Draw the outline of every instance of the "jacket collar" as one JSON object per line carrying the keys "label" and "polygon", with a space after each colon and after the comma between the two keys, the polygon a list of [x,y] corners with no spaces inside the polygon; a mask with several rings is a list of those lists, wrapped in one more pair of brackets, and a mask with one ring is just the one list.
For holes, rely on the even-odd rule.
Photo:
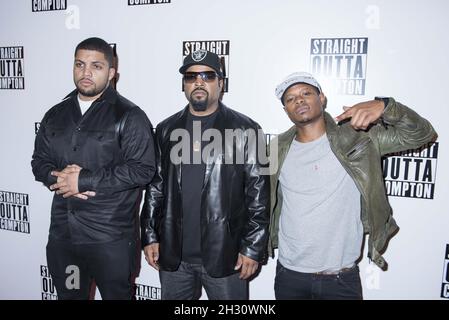
{"label": "jacket collar", "polygon": [[[101,101],[105,100],[110,103],[113,104],[116,102],[118,95],[117,91],[110,85],[109,85],[99,98],[98,98],[93,102]],[[76,99],[76,98],[78,94],[78,89],[74,89],[74,90],[69,93],[69,94],[65,96],[63,100],[70,99],[68,98]]]}
{"label": "jacket collar", "polygon": [[333,118],[329,113],[325,112],[324,113],[324,117],[325,123],[326,133],[331,143],[335,138],[337,134],[338,126]]}

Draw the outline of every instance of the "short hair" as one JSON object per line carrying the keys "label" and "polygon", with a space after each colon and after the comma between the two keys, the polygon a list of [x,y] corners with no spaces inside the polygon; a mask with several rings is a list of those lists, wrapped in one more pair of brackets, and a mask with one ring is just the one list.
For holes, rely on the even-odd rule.
{"label": "short hair", "polygon": [[100,38],[96,37],[93,37],[86,39],[79,43],[76,48],[75,51],[75,57],[78,50],[84,49],[82,50],[90,50],[97,51],[103,53],[110,67],[113,67],[113,50],[111,46],[104,40]]}

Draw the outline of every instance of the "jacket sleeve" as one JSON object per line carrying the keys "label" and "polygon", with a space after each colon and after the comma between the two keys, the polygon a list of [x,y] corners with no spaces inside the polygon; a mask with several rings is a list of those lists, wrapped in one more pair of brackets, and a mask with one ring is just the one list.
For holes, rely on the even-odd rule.
{"label": "jacket sleeve", "polygon": [[145,113],[139,107],[135,107],[129,111],[130,113],[125,123],[121,137],[121,149],[124,160],[122,164],[107,168],[102,168],[92,171],[87,168],[83,168],[80,172],[79,176],[78,185],[79,192],[92,191],[101,192],[110,194],[138,187],[142,187],[150,182],[154,174],[156,168],[154,150],[154,144],[151,124]]}
{"label": "jacket sleeve", "polygon": [[248,217],[247,223],[244,230],[240,249],[240,253],[254,260],[261,262],[266,259],[267,253],[268,230],[269,218],[269,177],[267,168],[269,163],[261,163],[262,157],[266,156],[266,144],[264,135],[259,126],[257,132],[258,132],[256,141],[247,140],[248,145],[246,149],[247,155],[247,160],[244,165],[245,175],[245,202],[247,207]]}
{"label": "jacket sleeve", "polygon": [[156,146],[155,144],[156,162],[157,167],[155,174],[151,183],[147,185],[145,194],[144,203],[140,217],[141,227],[141,234],[142,248],[151,243],[159,242],[157,231],[162,215],[164,202],[163,187],[163,179],[161,169],[161,135],[159,127],[156,130]]}
{"label": "jacket sleeve", "polygon": [[373,140],[377,141],[380,152],[383,155],[404,150],[415,149],[435,139],[437,135],[433,127],[429,122],[414,111],[390,97],[388,105],[385,108],[382,118],[383,126],[379,124],[371,130],[369,132]]}
{"label": "jacket sleeve", "polygon": [[46,134],[46,124],[48,117],[48,112],[41,122],[40,127],[36,136],[34,150],[31,163],[33,173],[36,181],[40,181],[48,188],[57,181],[57,177],[50,175],[51,171],[58,170],[57,165],[55,159],[51,159],[50,145],[49,140]]}

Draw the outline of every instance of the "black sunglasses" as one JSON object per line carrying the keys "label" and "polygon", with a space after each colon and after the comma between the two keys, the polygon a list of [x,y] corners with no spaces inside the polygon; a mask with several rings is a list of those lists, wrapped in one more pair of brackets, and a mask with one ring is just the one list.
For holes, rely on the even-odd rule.
{"label": "black sunglasses", "polygon": [[185,83],[194,83],[196,80],[199,75],[203,81],[206,82],[211,82],[215,80],[218,76],[218,74],[214,71],[205,71],[201,72],[188,72],[184,73],[183,79]]}

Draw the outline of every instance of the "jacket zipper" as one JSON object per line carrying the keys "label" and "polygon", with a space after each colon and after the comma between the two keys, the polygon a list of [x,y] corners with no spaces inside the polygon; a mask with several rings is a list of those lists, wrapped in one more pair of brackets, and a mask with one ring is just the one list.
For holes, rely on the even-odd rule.
{"label": "jacket zipper", "polygon": [[367,140],[363,141],[363,143],[356,145],[347,155],[348,158],[352,156],[354,156],[354,157],[358,155],[363,151],[365,146],[369,144],[371,142],[368,138]]}

